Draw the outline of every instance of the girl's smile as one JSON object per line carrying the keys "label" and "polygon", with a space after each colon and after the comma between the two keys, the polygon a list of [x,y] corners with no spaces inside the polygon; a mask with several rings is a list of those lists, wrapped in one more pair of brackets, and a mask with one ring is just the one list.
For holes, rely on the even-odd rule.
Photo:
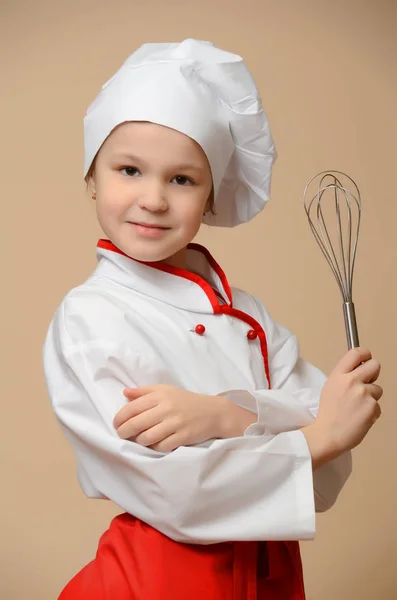
{"label": "girl's smile", "polygon": [[136,233],[140,236],[148,238],[158,238],[163,236],[170,228],[156,226],[147,224],[130,222],[129,223],[133,228]]}

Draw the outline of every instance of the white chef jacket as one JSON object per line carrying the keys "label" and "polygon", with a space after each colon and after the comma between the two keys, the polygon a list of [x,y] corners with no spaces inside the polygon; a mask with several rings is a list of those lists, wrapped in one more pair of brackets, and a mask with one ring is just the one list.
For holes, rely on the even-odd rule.
{"label": "white chef jacket", "polygon": [[[125,255],[108,240],[99,240],[96,251],[99,264],[87,280],[67,293],[51,321],[43,348],[44,371],[48,392],[57,418],[77,457],[77,472],[82,489],[88,497],[110,499],[126,511],[177,541],[201,544],[246,540],[288,540],[311,539],[315,534],[315,511],[323,511],[332,506],[351,471],[351,453],[346,453],[313,473],[310,453],[304,434],[297,429],[309,424],[316,418],[321,389],[326,378],[317,368],[300,358],[297,339],[285,328],[274,322],[260,301],[246,292],[230,287],[223,271],[206,249],[191,243],[188,249],[188,270],[155,263],[141,263]],[[162,453],[118,437],[112,423],[115,415],[128,401],[122,394],[124,387],[168,384],[199,393],[224,396],[257,414],[257,421],[248,427],[243,436],[229,439],[213,439],[195,446],[182,446],[169,453]],[[200,323],[206,331],[200,336],[194,329]]]}

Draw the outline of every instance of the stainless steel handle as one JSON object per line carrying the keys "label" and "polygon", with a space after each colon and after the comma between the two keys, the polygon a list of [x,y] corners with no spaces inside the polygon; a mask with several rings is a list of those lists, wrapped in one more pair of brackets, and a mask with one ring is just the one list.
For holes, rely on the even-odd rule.
{"label": "stainless steel handle", "polygon": [[345,325],[348,345],[349,350],[356,347],[359,347],[359,341],[357,325],[355,311],[354,302],[345,302],[343,305]]}

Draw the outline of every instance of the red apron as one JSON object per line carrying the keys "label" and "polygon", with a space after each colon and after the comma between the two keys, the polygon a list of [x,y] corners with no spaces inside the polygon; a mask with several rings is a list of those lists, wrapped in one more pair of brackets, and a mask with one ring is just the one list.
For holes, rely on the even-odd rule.
{"label": "red apron", "polygon": [[113,519],[109,528],[101,537],[95,559],[80,571],[69,583],[57,600],[299,600],[305,599],[300,551],[298,542],[231,542],[208,545],[193,545],[175,542],[148,525],[126,513]]}

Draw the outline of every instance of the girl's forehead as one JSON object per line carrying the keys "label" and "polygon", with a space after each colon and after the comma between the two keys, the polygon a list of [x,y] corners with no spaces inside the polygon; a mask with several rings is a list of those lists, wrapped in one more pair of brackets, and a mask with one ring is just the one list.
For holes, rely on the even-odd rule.
{"label": "girl's forehead", "polygon": [[188,145],[198,145],[196,141],[180,131],[157,123],[146,121],[128,121],[121,124],[114,128],[109,137],[121,139],[125,138],[142,139],[149,139],[153,138],[173,140],[180,143],[184,143]]}
{"label": "girl's forehead", "polygon": [[171,147],[176,160],[185,159],[193,159],[200,163],[208,163],[207,157],[199,144],[194,140],[185,134],[181,132],[159,124],[145,121],[124,122],[113,130],[103,145],[103,150],[106,150],[106,154],[116,155],[135,154],[144,154],[154,155],[162,152],[168,152]]}

